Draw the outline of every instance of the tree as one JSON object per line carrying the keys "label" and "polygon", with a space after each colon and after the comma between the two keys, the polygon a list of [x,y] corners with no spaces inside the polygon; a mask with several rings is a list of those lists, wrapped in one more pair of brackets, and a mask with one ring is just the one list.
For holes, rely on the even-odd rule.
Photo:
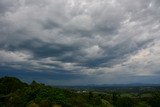
{"label": "tree", "polygon": [[155,92],[154,94],[153,92],[151,99],[150,98],[149,102],[152,107],[160,107],[160,92]]}
{"label": "tree", "polygon": [[134,103],[132,99],[128,97],[121,97],[123,98],[119,98],[117,101],[117,105],[116,103],[117,107],[134,107]]}
{"label": "tree", "polygon": [[89,99],[92,99],[93,98],[93,94],[90,90],[89,95]]}
{"label": "tree", "polygon": [[134,107],[152,107],[149,105],[145,102],[140,102]]}
{"label": "tree", "polygon": [[118,94],[115,92],[113,92],[112,95],[112,100],[114,105],[116,105],[118,97]]}

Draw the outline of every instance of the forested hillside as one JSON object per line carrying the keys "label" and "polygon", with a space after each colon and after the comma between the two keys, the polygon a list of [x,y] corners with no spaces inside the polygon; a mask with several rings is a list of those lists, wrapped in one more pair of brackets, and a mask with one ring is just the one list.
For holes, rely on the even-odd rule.
{"label": "forested hillside", "polygon": [[157,89],[157,91],[153,90],[155,91],[145,92],[148,94],[144,94],[147,96],[143,96],[143,94],[139,95],[133,97],[132,93],[131,92],[128,96],[124,96],[123,93],[118,93],[120,92],[113,91],[109,93],[105,92],[101,93],[90,91],[91,90],[85,91],[79,91],[68,89],[62,89],[45,85],[37,82],[33,80],[31,84],[24,83],[22,82],[18,79],[14,77],[4,77],[0,78],[0,107],[160,107],[160,93]]}

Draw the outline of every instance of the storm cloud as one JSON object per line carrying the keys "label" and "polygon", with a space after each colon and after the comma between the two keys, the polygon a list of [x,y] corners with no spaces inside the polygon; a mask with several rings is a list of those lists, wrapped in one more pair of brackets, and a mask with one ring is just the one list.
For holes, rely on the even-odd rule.
{"label": "storm cloud", "polygon": [[84,84],[82,83],[88,84],[93,83],[97,84],[112,83],[127,83],[138,82],[142,83],[147,82],[157,83],[159,81],[160,73],[160,4],[159,0],[125,0],[121,1],[117,0],[59,0],[58,1],[54,0],[1,0],[0,3],[0,66],[1,76],[6,75],[11,75],[20,73],[21,77],[25,79],[35,77],[49,84]]}

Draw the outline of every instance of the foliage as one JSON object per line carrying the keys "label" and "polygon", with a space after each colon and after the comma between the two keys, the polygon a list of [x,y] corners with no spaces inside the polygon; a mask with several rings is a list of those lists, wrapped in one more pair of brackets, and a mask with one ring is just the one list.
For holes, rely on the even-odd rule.
{"label": "foliage", "polygon": [[160,107],[160,91],[155,92],[153,93],[151,98],[150,98],[149,102],[152,107]]}
{"label": "foliage", "polygon": [[134,107],[152,107],[150,105],[145,102],[140,102]]}
{"label": "foliage", "polygon": [[46,85],[38,83],[35,81],[31,81],[33,82],[29,85],[20,81],[20,80],[14,77],[2,77],[4,78],[0,78],[0,107],[160,107],[160,92],[158,91],[151,93],[153,92],[144,93],[142,96],[142,93],[138,94],[129,93],[114,91],[109,92],[105,92],[91,91],[92,90],[86,91],[79,91],[63,89],[53,87],[49,86],[44,86]]}
{"label": "foliage", "polygon": [[118,106],[116,107],[134,107],[134,103],[132,99],[128,97],[121,97],[123,98],[119,98],[116,105]]}
{"label": "foliage", "polygon": [[27,84],[22,82],[18,79],[14,77],[9,77],[5,76],[7,77],[0,78],[0,94],[6,95],[17,90],[17,89],[21,89],[27,86]]}

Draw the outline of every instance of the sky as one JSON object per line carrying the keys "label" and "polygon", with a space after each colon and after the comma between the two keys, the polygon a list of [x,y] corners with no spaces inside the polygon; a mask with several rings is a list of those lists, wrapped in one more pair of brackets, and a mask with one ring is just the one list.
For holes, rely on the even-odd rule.
{"label": "sky", "polygon": [[15,76],[25,81],[29,82],[33,80],[52,85],[76,85],[99,84],[117,84],[140,83],[153,83],[155,84],[160,83],[160,0],[84,0],[0,0],[0,77],[8,75],[9,76]]}

